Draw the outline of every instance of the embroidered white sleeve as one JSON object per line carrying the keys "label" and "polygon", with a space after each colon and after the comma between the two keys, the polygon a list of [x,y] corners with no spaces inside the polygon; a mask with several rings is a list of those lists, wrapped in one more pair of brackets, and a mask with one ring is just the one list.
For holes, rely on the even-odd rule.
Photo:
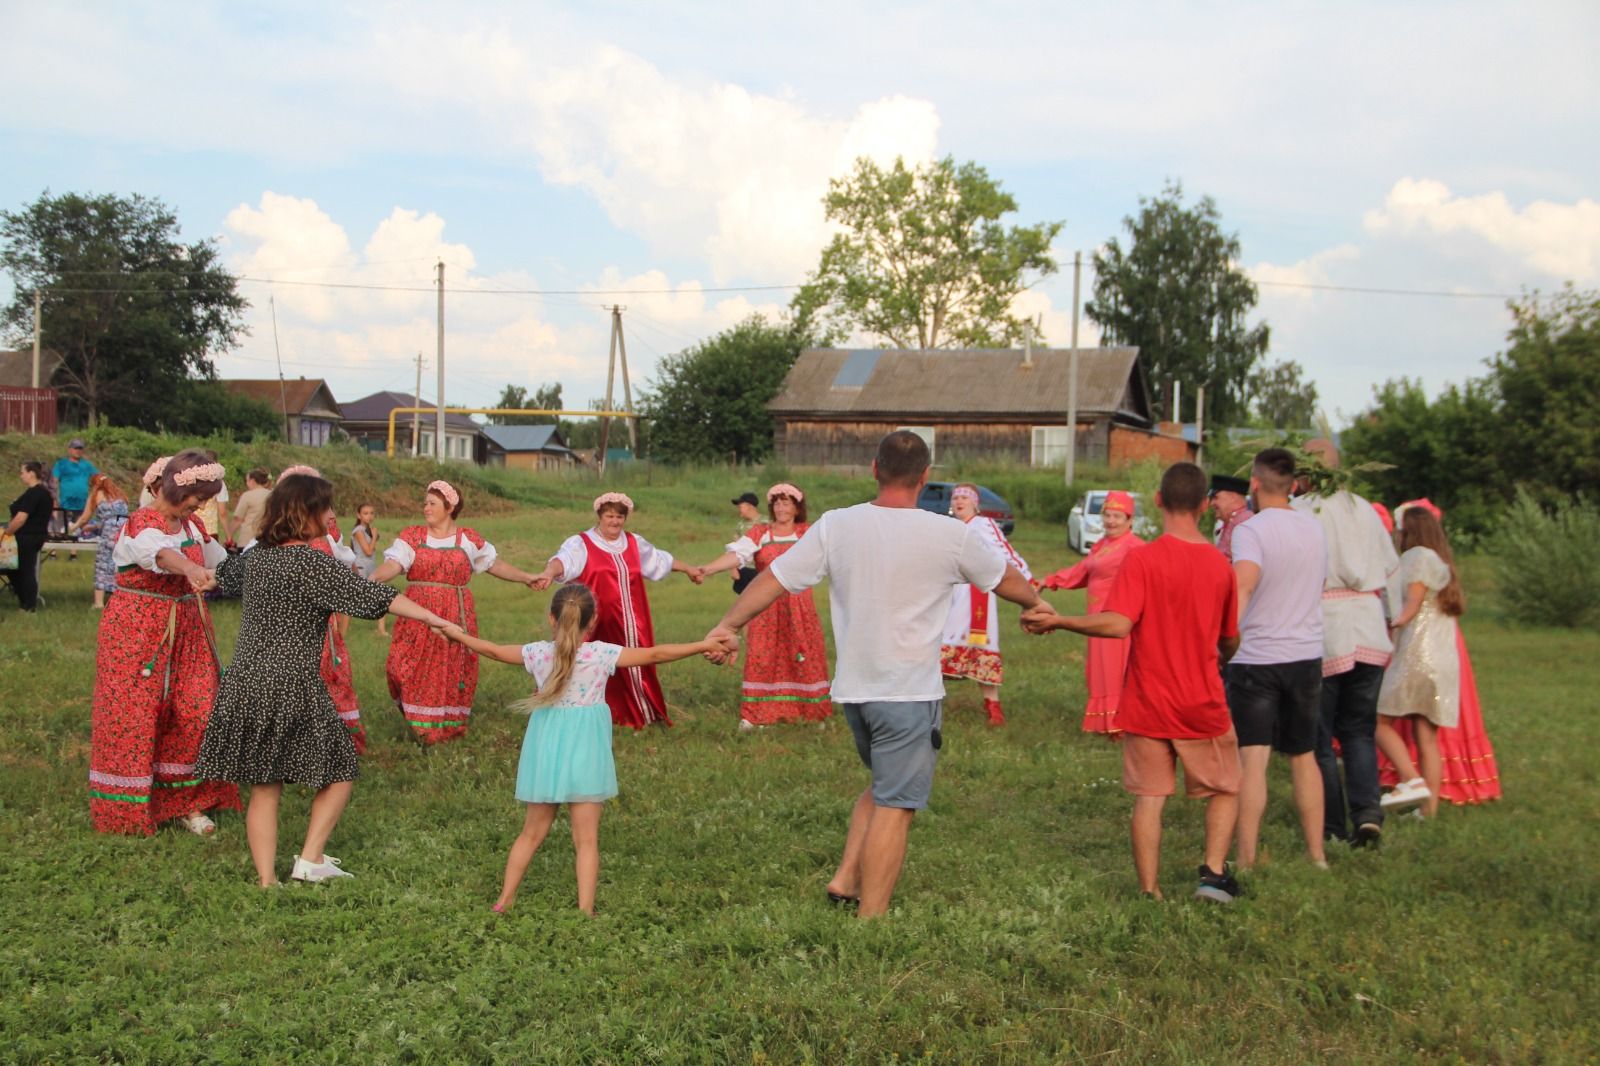
{"label": "embroidered white sleeve", "polygon": [[644,538],[636,536],[640,559],[641,575],[650,580],[659,581],[669,576],[672,571],[674,559],[671,554],[654,546]]}
{"label": "embroidered white sleeve", "polygon": [[163,549],[181,550],[182,536],[177,534],[169,534],[157,528],[147,528],[135,536],[121,535],[113,548],[113,562],[117,567],[135,566],[158,573],[166,573],[156,562],[156,556]]}
{"label": "embroidered white sleeve", "polygon": [[564,582],[574,581],[584,570],[587,560],[587,552],[585,543],[580,535],[573,535],[565,540],[552,558],[559,560],[563,568],[562,576],[557,579]]}
{"label": "embroidered white sleeve", "polygon": [[415,550],[403,540],[396,538],[384,552],[384,558],[400,565],[404,571],[408,572],[415,559]]}

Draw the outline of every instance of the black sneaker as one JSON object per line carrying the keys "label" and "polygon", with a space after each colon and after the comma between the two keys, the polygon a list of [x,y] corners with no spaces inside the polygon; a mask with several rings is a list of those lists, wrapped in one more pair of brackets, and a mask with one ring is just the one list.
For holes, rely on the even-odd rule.
{"label": "black sneaker", "polygon": [[1207,865],[1200,865],[1199,870],[1199,884],[1195,892],[1195,898],[1218,903],[1231,903],[1241,895],[1242,891],[1237,881],[1227,873],[1214,873]]}
{"label": "black sneaker", "polygon": [[1354,836],[1350,842],[1352,848],[1376,847],[1381,843],[1382,831],[1381,825],[1369,822],[1358,826]]}

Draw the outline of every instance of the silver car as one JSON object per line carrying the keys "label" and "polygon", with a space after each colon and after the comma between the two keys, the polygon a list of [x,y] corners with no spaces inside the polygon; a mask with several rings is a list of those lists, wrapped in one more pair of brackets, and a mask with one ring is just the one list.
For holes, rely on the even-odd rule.
{"label": "silver car", "polygon": [[[1089,490],[1072,509],[1068,521],[1067,542],[1069,549],[1087,555],[1104,534],[1103,523],[1101,515],[1106,497],[1111,490]],[[1131,493],[1135,504],[1133,530],[1147,541],[1158,531],[1146,514],[1140,493]]]}

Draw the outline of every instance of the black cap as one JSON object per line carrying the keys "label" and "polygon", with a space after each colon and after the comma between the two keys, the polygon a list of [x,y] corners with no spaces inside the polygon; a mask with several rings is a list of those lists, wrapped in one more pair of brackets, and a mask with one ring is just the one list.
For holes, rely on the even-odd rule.
{"label": "black cap", "polygon": [[1249,479],[1222,475],[1213,475],[1210,480],[1209,496],[1224,491],[1232,492],[1242,495],[1249,495]]}
{"label": "black cap", "polygon": [[731,504],[749,504],[753,506],[759,506],[760,501],[756,494],[752,492],[746,492],[741,495],[731,500]]}

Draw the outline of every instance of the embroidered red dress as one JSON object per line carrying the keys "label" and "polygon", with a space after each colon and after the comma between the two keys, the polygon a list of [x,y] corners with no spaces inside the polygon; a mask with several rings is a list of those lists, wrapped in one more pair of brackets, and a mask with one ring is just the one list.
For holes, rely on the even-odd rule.
{"label": "embroidered red dress", "polygon": [[[322,646],[319,672],[327,688],[337,713],[351,735],[357,755],[364,754],[366,749],[366,736],[359,712],[359,702],[353,682],[353,671],[345,641],[339,630],[336,617],[330,618]],[[310,547],[341,562],[352,562],[353,557],[347,560],[348,548],[343,553],[330,537],[320,537],[310,542]]]}
{"label": "embroidered red dress", "polygon": [[[1086,653],[1086,679],[1088,698],[1082,728],[1086,732],[1110,734],[1121,731],[1115,721],[1128,659],[1130,641],[1088,637]],[[1045,579],[1040,586],[1047,589],[1087,588],[1086,613],[1096,613],[1103,608],[1117,574],[1129,550],[1145,542],[1134,533],[1128,532],[1113,539],[1103,538],[1095,544],[1087,558],[1075,566],[1058,571]]]}
{"label": "embroidered red dress", "polygon": [[[424,623],[407,619],[396,619],[386,666],[390,692],[417,739],[427,745],[455,739],[466,734],[478,678],[478,657],[463,646],[438,640]],[[494,548],[473,530],[461,527],[444,544],[433,544],[424,525],[404,528],[384,556],[403,566],[409,583],[403,592],[408,598],[472,634],[477,634],[474,600],[467,586],[474,572],[486,570],[497,558]]]}
{"label": "embroidered red dress", "polygon": [[[566,540],[556,555],[562,560],[564,580],[581,582],[592,591],[597,605],[595,628],[590,640],[633,648],[654,646],[653,627],[644,579],[661,580],[671,572],[672,556],[627,531],[615,543],[604,540],[595,529]],[[607,684],[606,697],[614,724],[640,729],[655,722],[670,726],[664,697],[654,665],[615,670]]]}
{"label": "embroidered red dress", "polygon": [[118,583],[100,619],[93,704],[89,783],[91,815],[99,832],[152,835],[158,823],[199,810],[241,807],[235,784],[197,779],[194,765],[217,690],[219,666],[214,645],[186,579],[158,569],[156,553],[170,547],[198,565],[214,566],[226,557],[222,548],[193,517],[172,533],[165,518],[153,508],[141,508],[128,520],[112,549]]}
{"label": "embroidered red dress", "polygon": [[[741,707],[741,719],[757,725],[826,719],[832,712],[824,636],[810,589],[794,594],[785,593],[751,621],[746,629]],[[741,566],[763,571],[802,537],[810,525],[797,522],[792,533],[778,536],[765,523],[754,526],[726,548],[737,556]]]}
{"label": "embroidered red dress", "polygon": [[[969,584],[962,584],[953,588],[941,648],[941,672],[945,678],[964,678],[999,687],[1003,681],[1003,661],[1001,656],[997,596]],[[984,537],[993,549],[1026,578],[1031,578],[1031,571],[992,519],[976,516],[969,521]]]}

